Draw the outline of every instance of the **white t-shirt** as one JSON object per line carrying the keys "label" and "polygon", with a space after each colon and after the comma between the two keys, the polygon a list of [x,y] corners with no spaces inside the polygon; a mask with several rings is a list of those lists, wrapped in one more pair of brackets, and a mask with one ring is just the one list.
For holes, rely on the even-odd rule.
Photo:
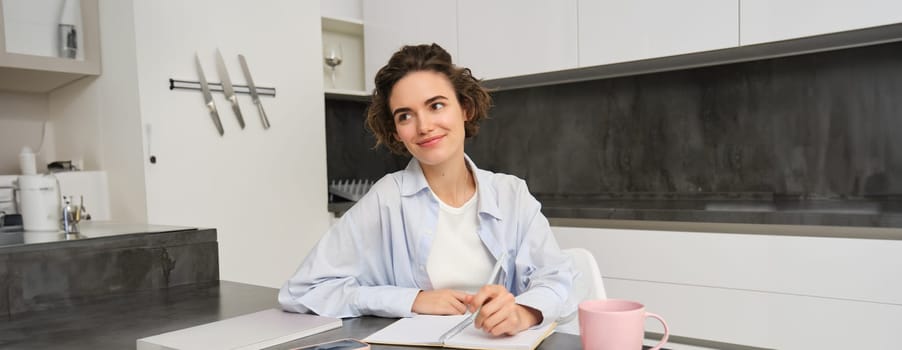
{"label": "white t-shirt", "polygon": [[435,235],[427,262],[427,272],[434,289],[454,289],[473,293],[483,286],[489,277],[494,264],[494,258],[478,236],[477,197],[476,193],[464,204],[458,208],[450,206],[443,202],[433,193],[434,198],[439,201],[439,211]]}

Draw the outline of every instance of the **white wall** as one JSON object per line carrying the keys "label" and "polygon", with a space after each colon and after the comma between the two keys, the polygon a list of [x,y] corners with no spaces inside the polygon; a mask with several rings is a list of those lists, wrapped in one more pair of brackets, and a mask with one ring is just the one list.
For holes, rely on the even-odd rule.
{"label": "white wall", "polygon": [[[275,0],[249,2],[236,0],[136,1],[134,5],[136,57],[141,125],[151,127],[151,137],[143,144],[146,158],[148,142],[158,164],[145,162],[148,221],[153,224],[184,225],[217,228],[219,234],[221,279],[277,287],[289,277],[312,246],[328,228],[323,89],[322,75],[320,11],[318,2]],[[168,89],[167,78],[196,80],[195,53],[199,54],[208,81],[219,81],[215,67],[214,54],[217,48],[221,50],[233,82],[241,85],[245,80],[237,59],[238,54],[245,54],[256,85],[277,88],[277,97],[261,97],[273,128],[265,131],[248,95],[238,96],[247,125],[245,130],[239,129],[236,119],[221,93],[213,94],[226,133],[223,138],[216,132],[198,91]]]}
{"label": "white wall", "polygon": [[139,106],[135,44],[133,6],[131,1],[105,1],[99,3],[102,71],[101,76],[84,78],[55,90],[49,94],[49,113],[55,127],[55,139],[59,159],[82,159],[85,170],[103,170],[107,171],[110,196],[111,217],[117,222],[146,223],[147,219],[141,128]]}
{"label": "white wall", "polygon": [[78,80],[54,91],[49,94],[49,115],[59,133],[56,137],[57,154],[60,160],[72,160],[81,162],[85,170],[93,170],[102,169],[102,125],[100,116],[101,104],[101,95],[95,91],[102,85],[93,83],[94,77]]}
{"label": "white wall", "polygon": [[[28,146],[36,153],[41,146],[41,135],[44,121],[48,119],[49,107],[47,96],[42,94],[19,93],[0,91],[0,175],[11,175],[21,173],[18,161],[18,155],[23,146]],[[47,134],[42,152],[36,159],[39,168],[44,168],[47,159],[53,159],[52,124],[48,123]]]}

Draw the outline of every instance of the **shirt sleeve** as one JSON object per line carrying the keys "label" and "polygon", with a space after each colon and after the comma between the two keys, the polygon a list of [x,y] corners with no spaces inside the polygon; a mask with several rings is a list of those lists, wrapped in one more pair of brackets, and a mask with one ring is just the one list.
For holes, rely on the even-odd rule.
{"label": "shirt sleeve", "polygon": [[514,286],[517,304],[531,307],[541,312],[543,319],[538,328],[556,320],[561,316],[569,314],[576,305],[567,305],[567,299],[573,284],[574,272],[571,260],[560,249],[552,232],[548,221],[541,212],[541,205],[528,191],[525,183],[521,182],[518,199],[519,201],[521,226],[524,231],[515,263],[516,270]]}
{"label": "shirt sleeve", "polygon": [[304,260],[294,275],[280,289],[278,300],[284,310],[301,313],[312,313],[333,317],[355,317],[365,315],[388,317],[409,317],[414,315],[411,309],[419,289],[395,286],[389,266],[390,252],[386,230],[380,217],[378,184],[348,211],[322,238]]}

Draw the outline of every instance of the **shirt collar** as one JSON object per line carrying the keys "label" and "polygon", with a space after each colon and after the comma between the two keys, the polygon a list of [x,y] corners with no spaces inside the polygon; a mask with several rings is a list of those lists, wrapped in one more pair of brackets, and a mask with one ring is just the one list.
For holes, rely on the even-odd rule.
{"label": "shirt collar", "polygon": [[[491,185],[491,177],[492,173],[477,168],[474,162],[465,154],[465,159],[476,179],[478,200],[478,209],[479,213],[487,214],[499,220],[502,219],[500,211],[498,207],[496,191]],[[429,188],[420,165],[416,158],[412,157],[406,168],[402,172],[402,178],[400,192],[401,196],[411,196]]]}
{"label": "shirt collar", "polygon": [[420,192],[428,187],[428,183],[426,180],[420,165],[416,158],[412,157],[406,168],[402,172],[400,194],[403,196],[410,196]]}

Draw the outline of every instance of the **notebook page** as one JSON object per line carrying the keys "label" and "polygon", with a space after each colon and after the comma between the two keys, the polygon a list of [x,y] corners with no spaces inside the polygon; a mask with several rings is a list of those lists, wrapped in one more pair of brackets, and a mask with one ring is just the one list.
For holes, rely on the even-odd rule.
{"label": "notebook page", "polygon": [[416,345],[441,346],[439,339],[445,332],[452,328],[468,316],[464,315],[445,316],[427,315],[418,315],[413,317],[401,319],[372,334],[363,340],[369,343],[405,345]]}
{"label": "notebook page", "polygon": [[550,323],[549,325],[536,329],[529,329],[521,332],[513,336],[494,336],[476,328],[472,325],[463,330],[460,334],[446,341],[446,347],[477,349],[492,349],[529,350],[534,348],[545,338],[550,335],[557,323]]}

